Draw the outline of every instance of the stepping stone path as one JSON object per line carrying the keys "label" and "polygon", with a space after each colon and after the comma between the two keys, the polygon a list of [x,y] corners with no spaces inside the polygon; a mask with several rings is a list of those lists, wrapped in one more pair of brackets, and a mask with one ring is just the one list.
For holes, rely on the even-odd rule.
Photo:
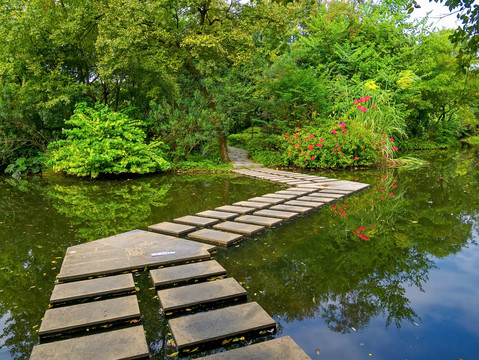
{"label": "stepping stone path", "polygon": [[209,229],[202,229],[189,234],[188,233],[188,237],[194,240],[211,244],[219,245],[224,246],[229,246],[237,242],[243,238],[243,236],[239,234]]}
{"label": "stepping stone path", "polygon": [[[132,273],[141,269],[149,269],[154,287],[158,289],[158,297],[165,314],[187,312],[194,309],[207,311],[169,319],[170,330],[179,351],[196,351],[192,347],[221,346],[221,341],[240,336],[254,337],[275,332],[276,322],[256,302],[237,304],[247,298],[246,290],[232,278],[226,278],[226,270],[210,257],[217,244],[226,247],[239,241],[245,236],[252,236],[270,227],[308,213],[315,209],[368,188],[368,184],[258,167],[232,170],[237,174],[288,185],[287,189],[178,218],[149,226],[147,231],[135,230],[68,248],[50,301],[53,308],[47,310],[39,330],[40,344],[35,346],[31,355],[31,359],[79,359],[83,358],[124,359],[149,358],[143,327],[137,324],[141,316],[136,296]],[[288,336],[209,356],[204,359],[310,359]],[[64,335],[87,330],[91,330],[88,335],[63,340]],[[43,344],[41,339],[53,336],[55,341]],[[114,326],[127,323],[127,328],[117,330]]]}
{"label": "stepping stone path", "polygon": [[288,336],[283,337],[240,348],[215,354],[201,358],[204,360],[236,360],[240,359],[257,360],[310,360],[311,358]]}
{"label": "stepping stone path", "polygon": [[252,236],[264,230],[266,228],[263,226],[261,226],[241,223],[237,222],[232,222],[228,221],[215,225],[214,228],[216,229],[233,232],[250,236]]}
{"label": "stepping stone path", "polygon": [[183,265],[150,270],[151,279],[155,288],[182,285],[192,282],[205,281],[210,278],[222,277],[226,276],[226,271],[219,263],[214,260],[210,260]]}
{"label": "stepping stone path", "polygon": [[238,213],[211,210],[207,210],[196,214],[198,216],[206,217],[211,218],[222,220],[228,220],[233,219],[238,216]]}
{"label": "stepping stone path", "polygon": [[136,295],[124,297],[63,307],[48,309],[45,314],[39,330],[39,334],[40,338],[63,334],[68,332],[79,331],[92,327],[133,320],[140,318],[140,313],[137,300]]}
{"label": "stepping stone path", "polygon": [[121,274],[123,275],[112,276],[61,284],[56,285],[53,290],[50,300],[50,304],[54,305],[81,300],[90,300],[97,297],[112,295],[123,295],[135,291],[135,286],[132,274]]}
{"label": "stepping stone path", "polygon": [[235,219],[235,221],[238,222],[257,225],[270,227],[276,225],[280,224],[282,221],[282,219],[275,218],[262,216],[250,215],[243,215]]}
{"label": "stepping stone path", "polygon": [[262,210],[260,210],[254,213],[253,214],[253,215],[262,216],[266,217],[266,216],[270,217],[283,219],[288,220],[292,219],[298,216],[300,214],[296,212],[281,211],[266,209]]}
{"label": "stepping stone path", "polygon": [[48,343],[35,346],[31,354],[30,360],[70,360],[93,359],[111,360],[118,359],[149,359],[149,352],[143,326],[136,326],[134,327],[97,334]]}
{"label": "stepping stone path", "polygon": [[203,306],[214,303],[237,301],[241,299],[246,299],[247,291],[233,278],[227,278],[220,280],[200,283],[186,286],[182,286],[169,289],[159,290],[157,294],[162,307],[163,312],[167,314],[174,311],[183,310],[197,306]]}
{"label": "stepping stone path", "polygon": [[202,344],[221,341],[233,337],[237,337],[255,332],[269,331],[273,333],[276,327],[276,323],[266,312],[260,305],[254,302],[214,310],[173,319],[169,320],[169,327],[175,340],[178,350],[193,348]]}
{"label": "stepping stone path", "polygon": [[148,230],[151,231],[161,233],[178,236],[182,236],[188,234],[188,233],[196,230],[195,226],[179,224],[175,223],[167,222],[162,222],[160,223],[148,226]]}
{"label": "stepping stone path", "polygon": [[214,225],[214,224],[218,223],[218,220],[205,217],[188,215],[178,218],[174,219],[174,222],[193,226],[199,226],[201,227]]}

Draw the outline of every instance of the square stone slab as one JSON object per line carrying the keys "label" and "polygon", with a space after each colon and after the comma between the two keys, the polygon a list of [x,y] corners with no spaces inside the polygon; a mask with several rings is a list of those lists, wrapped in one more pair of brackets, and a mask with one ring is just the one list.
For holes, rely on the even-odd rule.
{"label": "square stone slab", "polygon": [[236,213],[231,212],[227,212],[212,210],[205,210],[207,211],[200,212],[196,214],[198,216],[212,218],[222,220],[230,220],[238,216],[238,214]]}
{"label": "square stone slab", "polygon": [[165,287],[197,280],[205,280],[209,278],[226,275],[226,270],[215,260],[187,264],[157,269],[150,270],[151,279],[155,287]]}
{"label": "square stone slab", "polygon": [[288,336],[283,337],[239,348],[203,357],[200,359],[207,360],[237,360],[241,359],[256,360],[311,360],[311,358]]}
{"label": "square stone slab", "polygon": [[356,191],[352,190],[347,190],[329,189],[321,190],[321,191],[325,191],[332,194],[340,194],[347,195],[352,194]]}
{"label": "square stone slab", "polygon": [[213,226],[213,228],[220,230],[233,232],[250,236],[260,232],[266,228],[264,226],[260,226],[242,223],[226,221]]}
{"label": "square stone slab", "polygon": [[196,227],[194,226],[180,224],[169,222],[162,222],[160,223],[148,226],[148,230],[151,231],[159,233],[163,233],[171,235],[182,236],[187,234],[188,233],[196,230]]}
{"label": "square stone slab", "polygon": [[286,205],[282,204],[280,205],[276,205],[271,207],[270,209],[272,210],[285,211],[296,212],[302,214],[304,214],[312,211],[314,209],[311,207],[298,206]]}
{"label": "square stone slab", "polygon": [[336,194],[330,193],[326,191],[319,191],[319,192],[312,194],[309,195],[314,196],[318,196],[328,198],[339,199],[345,197],[345,195],[343,194]]}
{"label": "square stone slab", "polygon": [[[309,201],[322,203],[327,202],[329,202],[335,200],[331,198],[327,198],[312,196],[304,196],[296,199],[296,200],[301,201]],[[326,201],[322,201],[325,199],[326,199]]]}
{"label": "square stone slab", "polygon": [[235,219],[236,222],[246,223],[251,224],[265,226],[269,227],[280,224],[283,220],[278,218],[266,217],[262,216],[250,215],[243,215]]}
{"label": "square stone slab", "polygon": [[122,294],[134,291],[135,290],[135,286],[132,274],[121,274],[123,275],[112,276],[74,282],[61,284],[57,284],[54,288],[50,300],[50,304],[55,304],[73,301],[83,299],[90,299],[95,297],[116,294]]}
{"label": "square stone slab", "polygon": [[214,303],[230,301],[237,299],[244,299],[247,295],[247,291],[233,278],[228,278],[220,280],[207,282],[177,287],[169,289],[159,290],[157,293],[164,313],[192,308],[204,305],[210,305]]}
{"label": "square stone slab", "polygon": [[149,352],[143,326],[136,326],[128,328],[96,334],[42,344],[34,347],[29,360],[73,360],[96,359],[108,360],[129,359],[149,359]]}
{"label": "square stone slab", "polygon": [[248,303],[196,314],[191,315],[169,320],[169,326],[179,350],[205,343],[242,335],[254,331],[258,331],[274,329],[276,324],[274,320],[255,302]]}
{"label": "square stone slab", "polygon": [[271,204],[262,202],[246,201],[241,201],[239,202],[233,203],[234,206],[242,206],[250,208],[261,209],[271,206],[269,205]]}
{"label": "square stone slab", "polygon": [[188,215],[172,220],[175,222],[184,224],[188,225],[204,227],[205,226],[210,226],[215,224],[219,222],[219,220],[215,219],[197,216]]}
{"label": "square stone slab", "polygon": [[267,197],[255,197],[247,200],[250,201],[259,202],[263,203],[272,204],[276,204],[281,203],[285,201],[284,199]]}
{"label": "square stone slab", "polygon": [[263,197],[273,198],[277,198],[287,200],[289,200],[297,198],[300,195],[294,194],[284,194],[272,193],[270,194],[266,194],[261,197],[265,198]]}
{"label": "square stone slab", "polygon": [[140,317],[140,313],[136,295],[117,298],[82,304],[49,309],[45,313],[44,317],[39,330],[39,336],[44,337],[77,330],[82,330],[89,327],[110,324],[116,322],[136,319]]}
{"label": "square stone slab", "polygon": [[316,208],[320,207],[324,204],[320,202],[304,201],[295,200],[291,200],[284,203],[285,205],[300,206]]}
{"label": "square stone slab", "polygon": [[[312,194],[306,198],[313,198],[318,200],[306,200],[309,201],[316,201],[326,203],[333,202],[337,200],[337,199],[332,198],[328,198],[320,196],[314,196],[314,194]],[[302,201],[299,197],[297,200]]]}
{"label": "square stone slab", "polygon": [[244,237],[240,234],[221,231],[210,229],[202,229],[195,232],[188,234],[188,237],[194,240],[216,245],[229,246],[241,240]]}
{"label": "square stone slab", "polygon": [[237,206],[227,205],[223,205],[225,206],[218,207],[214,210],[229,212],[233,213],[244,214],[251,213],[256,210],[256,208],[250,207]]}
{"label": "square stone slab", "polygon": [[300,214],[296,212],[294,212],[280,211],[268,209],[265,209],[254,212],[253,215],[270,217],[283,219],[285,220],[289,220],[294,218],[298,216]]}
{"label": "square stone slab", "polygon": [[162,266],[183,263],[194,260],[207,259],[211,256],[210,251],[215,250],[214,246],[167,235],[141,230],[135,230],[98,240],[76,245],[68,248],[65,255],[59,276],[59,281],[67,281],[84,279],[94,276],[113,274],[151,266]]}

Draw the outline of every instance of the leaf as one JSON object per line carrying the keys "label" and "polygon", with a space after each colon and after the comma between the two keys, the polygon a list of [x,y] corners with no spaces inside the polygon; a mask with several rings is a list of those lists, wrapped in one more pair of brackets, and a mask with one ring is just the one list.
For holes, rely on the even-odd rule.
{"label": "leaf", "polygon": [[178,352],[174,352],[176,353],[169,354],[168,357],[173,357],[178,355],[180,353]]}

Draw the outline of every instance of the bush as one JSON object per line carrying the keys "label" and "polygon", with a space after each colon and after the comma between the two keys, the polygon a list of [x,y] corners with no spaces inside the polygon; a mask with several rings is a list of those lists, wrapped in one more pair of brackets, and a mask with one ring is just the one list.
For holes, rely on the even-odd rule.
{"label": "bush", "polygon": [[94,108],[88,107],[86,103],[78,103],[73,115],[66,123],[72,129],[61,129],[66,139],[50,143],[51,157],[47,164],[52,167],[54,171],[64,171],[71,175],[96,177],[100,174],[110,174],[133,173],[142,174],[167,169],[171,166],[165,159],[162,149],[164,145],[159,141],[146,142],[146,135],[142,128],[142,121],[129,119],[127,115],[120,112],[114,112],[106,106],[98,105]]}

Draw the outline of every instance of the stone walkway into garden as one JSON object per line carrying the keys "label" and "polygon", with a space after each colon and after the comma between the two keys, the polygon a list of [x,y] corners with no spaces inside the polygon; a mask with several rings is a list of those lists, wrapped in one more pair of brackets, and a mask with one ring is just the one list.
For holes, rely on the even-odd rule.
{"label": "stone walkway into garden", "polygon": [[248,158],[248,153],[247,151],[243,149],[230,146],[228,146],[228,154],[230,159],[232,163],[235,168],[243,168],[260,167],[261,165],[253,162],[252,160]]}
{"label": "stone walkway into garden", "polygon": [[168,321],[171,337],[168,342],[175,345],[179,354],[190,354],[211,348],[228,347],[230,343],[245,346],[204,357],[208,359],[257,358],[266,359],[310,359],[289,337],[283,337],[248,346],[248,340],[263,336],[273,337],[277,324],[257,302],[248,302],[247,292],[233,277],[228,277],[224,268],[210,257],[217,246],[224,248],[260,233],[267,228],[274,228],[367,188],[368,184],[258,167],[253,169],[234,169],[235,174],[285,184],[285,189],[231,204],[151,225],[147,231],[136,230],[68,248],[50,300],[50,307],[46,312],[39,330],[40,344],[34,347],[30,359],[76,359],[83,358],[124,359],[149,358],[149,351],[143,328],[139,323],[142,316],[138,302],[133,274],[143,276],[148,272],[158,299],[158,309]]}

